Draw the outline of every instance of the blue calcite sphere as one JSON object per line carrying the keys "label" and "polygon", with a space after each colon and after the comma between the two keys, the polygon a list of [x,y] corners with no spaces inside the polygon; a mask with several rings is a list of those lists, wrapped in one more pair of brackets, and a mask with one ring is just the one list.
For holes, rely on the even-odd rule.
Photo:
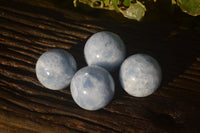
{"label": "blue calcite sphere", "polygon": [[97,66],[88,66],[79,70],[74,76],[71,82],[70,89],[71,87],[71,93],[74,100],[78,105],[84,109],[89,110],[97,110],[102,108],[106,106],[112,99],[114,95],[115,89],[115,87],[113,79],[109,73],[104,69]]}
{"label": "blue calcite sphere", "polygon": [[71,80],[75,73],[77,68],[75,58],[74,60],[73,56],[66,51],[62,49],[52,49],[42,54],[39,58],[36,64],[36,73],[37,77],[41,84],[47,88],[54,90],[64,89],[65,88],[69,85]]}
{"label": "blue calcite sphere", "polygon": [[96,65],[102,67],[107,70],[109,71],[113,71],[117,69],[121,64],[125,58],[126,52],[126,50],[123,42],[117,34],[106,31],[104,31],[96,33],[89,38],[86,43],[84,49],[84,53],[86,61],[88,65]]}
{"label": "blue calcite sphere", "polygon": [[133,96],[138,97],[144,97],[149,95],[156,91],[159,86],[161,82],[162,74],[161,69],[157,61],[152,57],[148,55],[144,54],[136,54],[129,57],[122,63],[119,74],[120,81],[123,88],[127,93]]}

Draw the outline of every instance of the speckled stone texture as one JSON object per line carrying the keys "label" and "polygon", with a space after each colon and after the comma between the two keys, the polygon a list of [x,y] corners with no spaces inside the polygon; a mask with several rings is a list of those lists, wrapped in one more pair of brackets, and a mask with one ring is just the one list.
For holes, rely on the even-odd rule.
{"label": "speckled stone texture", "polygon": [[109,71],[113,71],[117,69],[121,64],[125,58],[126,52],[126,50],[123,42],[117,34],[111,32],[105,31],[101,31],[91,36],[87,41],[84,48],[84,53],[86,61],[88,65],[96,65],[102,67],[107,70]]}
{"label": "speckled stone texture", "polygon": [[114,95],[115,89],[115,87],[113,79],[109,73],[104,69],[96,66],[88,66],[79,70],[74,76],[71,82],[70,89],[71,87],[71,93],[74,100],[78,105],[84,109],[89,110],[97,110],[102,108],[106,106],[112,99]]}
{"label": "speckled stone texture", "polygon": [[77,68],[75,59],[74,59],[72,55],[66,51],[62,49],[52,49],[42,54],[39,58],[36,64],[36,73],[37,77],[41,84],[47,88],[54,90],[64,89],[65,88],[69,85],[71,80],[75,73]]}
{"label": "speckled stone texture", "polygon": [[161,83],[162,75],[161,69],[157,61],[152,57],[146,54],[136,54],[129,57],[122,63],[119,74],[120,81],[122,86],[127,93],[133,96],[138,97],[144,97],[149,95],[156,91],[160,84]]}

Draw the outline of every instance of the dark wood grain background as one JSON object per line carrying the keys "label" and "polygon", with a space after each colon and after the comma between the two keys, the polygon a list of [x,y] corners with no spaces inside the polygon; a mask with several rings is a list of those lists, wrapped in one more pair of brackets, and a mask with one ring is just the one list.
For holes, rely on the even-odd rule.
{"label": "dark wood grain background", "polygon": [[[200,24],[197,18],[192,18],[187,26],[185,26],[185,20],[180,17],[176,23],[172,22],[161,22],[151,21],[137,23],[121,18],[119,22],[115,17],[101,15],[100,10],[93,14],[89,11],[83,12],[72,7],[66,8],[62,8],[69,3],[69,1],[39,0],[31,1],[21,0],[0,0],[0,133],[29,133],[36,132],[51,133],[86,132],[148,132],[162,132],[186,132],[191,133],[200,132],[200,33]],[[110,104],[104,108],[98,111],[87,111],[82,109],[75,104],[71,96],[69,88],[58,91],[49,90],[42,86],[37,79],[35,73],[35,64],[39,56],[44,52],[53,48],[62,48],[67,50],[77,59],[78,69],[86,65],[83,55],[83,47],[88,37],[97,32],[103,30],[107,30],[119,34],[126,44],[128,56],[140,52],[149,54],[158,60],[162,68],[163,74],[163,81],[159,89],[153,95],[143,98],[138,98],[132,97],[125,93],[120,86],[118,79],[118,72],[113,73],[116,85],[116,93],[114,98]],[[60,5],[55,4],[57,1]],[[119,15],[112,12],[111,14]]]}

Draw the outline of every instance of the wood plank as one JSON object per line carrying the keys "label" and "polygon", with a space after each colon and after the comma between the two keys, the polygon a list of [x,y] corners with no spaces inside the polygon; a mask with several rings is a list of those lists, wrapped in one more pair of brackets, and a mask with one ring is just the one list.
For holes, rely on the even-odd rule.
{"label": "wood plank", "polygon": [[[200,117],[200,56],[199,58],[200,48],[199,44],[200,40],[200,32],[193,29],[182,29],[178,25],[170,23],[161,23],[151,22],[140,23],[125,21],[108,20],[102,16],[95,18],[94,16],[71,9],[62,9],[54,7],[54,3],[47,1],[43,3],[34,3],[23,1],[14,0],[6,1],[2,0],[0,3],[0,132],[6,132],[10,133],[17,132],[46,132],[50,133],[81,132],[199,132],[200,128],[198,125]],[[158,91],[148,97],[142,98],[131,97],[122,90],[118,81],[118,72],[113,73],[116,84],[116,93],[112,102],[104,108],[98,111],[87,111],[80,108],[75,104],[71,96],[69,88],[58,91],[49,90],[42,86],[37,79],[35,73],[35,64],[39,56],[44,52],[53,48],[62,48],[69,51],[77,59],[79,69],[86,65],[83,54],[83,50],[84,44],[89,36],[101,30],[108,30],[119,34],[126,44],[128,56],[135,53],[142,52],[150,54],[159,61],[163,71],[163,81]]]}

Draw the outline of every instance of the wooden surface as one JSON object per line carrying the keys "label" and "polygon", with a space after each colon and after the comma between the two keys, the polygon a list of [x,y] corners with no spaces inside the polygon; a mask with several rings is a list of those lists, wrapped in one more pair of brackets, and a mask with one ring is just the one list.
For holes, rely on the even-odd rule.
{"label": "wooden surface", "polygon": [[[0,133],[25,133],[40,132],[45,133],[88,132],[149,132],[186,132],[191,133],[200,131],[199,122],[200,116],[200,32],[197,30],[200,23],[195,21],[193,25],[187,28],[171,23],[145,22],[141,23],[129,22],[125,21],[121,22],[117,22],[113,19],[105,18],[100,15],[96,17],[92,15],[71,9],[62,9],[55,6],[53,2],[39,1],[34,2],[22,0],[0,0]],[[43,87],[38,81],[35,74],[35,64],[39,56],[44,52],[53,48],[63,48],[69,51],[76,58],[79,69],[86,65],[83,55],[83,47],[88,37],[97,32],[103,30],[107,30],[119,34],[126,44],[128,55],[140,52],[148,53],[154,57],[159,61],[163,71],[163,81],[159,89],[149,97],[141,98],[132,97],[125,93],[120,86],[118,79],[117,72],[113,73],[116,84],[116,94],[112,102],[104,108],[98,111],[87,111],[80,108],[75,104],[71,96],[69,88],[58,91],[49,90]]]}

